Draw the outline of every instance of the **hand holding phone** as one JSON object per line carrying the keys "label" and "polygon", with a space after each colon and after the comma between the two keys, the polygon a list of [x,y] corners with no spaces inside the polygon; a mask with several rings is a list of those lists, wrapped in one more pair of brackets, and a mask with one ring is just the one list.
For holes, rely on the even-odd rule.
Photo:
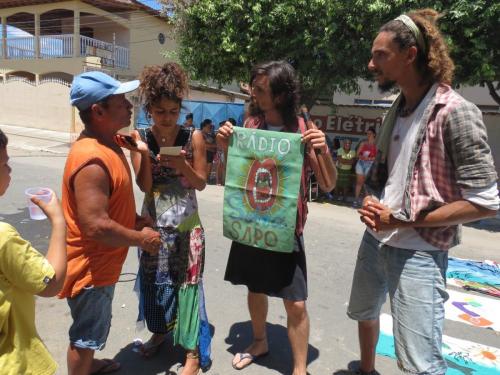
{"label": "hand holding phone", "polygon": [[116,134],[115,136],[115,140],[118,145],[122,147],[126,147],[127,145],[131,147],[136,148],[138,147],[138,145],[134,138],[132,136],[123,134]]}
{"label": "hand holding phone", "polygon": [[124,135],[122,136],[125,141],[129,144],[134,147],[137,147],[137,144],[133,137],[129,135]]}

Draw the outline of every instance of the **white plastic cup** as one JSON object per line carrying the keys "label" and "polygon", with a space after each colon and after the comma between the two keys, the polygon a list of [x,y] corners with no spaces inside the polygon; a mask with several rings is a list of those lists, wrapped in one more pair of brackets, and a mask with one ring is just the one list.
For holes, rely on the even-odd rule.
{"label": "white plastic cup", "polygon": [[52,194],[51,190],[47,188],[39,187],[33,187],[25,190],[25,195],[27,196],[29,213],[31,219],[36,220],[43,220],[47,218],[43,211],[34,203],[31,200],[32,197],[36,197],[41,200],[45,202],[49,202],[51,198]]}

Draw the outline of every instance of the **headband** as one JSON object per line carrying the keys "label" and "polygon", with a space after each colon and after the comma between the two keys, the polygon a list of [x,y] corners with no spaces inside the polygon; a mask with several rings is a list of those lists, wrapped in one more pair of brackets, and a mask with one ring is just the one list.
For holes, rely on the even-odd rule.
{"label": "headband", "polygon": [[414,36],[417,42],[418,47],[421,49],[425,56],[426,53],[425,42],[422,34],[420,30],[413,20],[408,16],[406,15],[401,15],[394,19],[396,21],[401,21],[411,32]]}

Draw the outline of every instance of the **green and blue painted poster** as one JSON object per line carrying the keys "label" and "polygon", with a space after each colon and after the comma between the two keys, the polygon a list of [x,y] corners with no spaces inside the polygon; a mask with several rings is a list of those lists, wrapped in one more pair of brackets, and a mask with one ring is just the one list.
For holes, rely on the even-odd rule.
{"label": "green and blue painted poster", "polygon": [[296,223],[297,205],[304,154],[304,147],[302,143],[300,134],[241,128],[235,128],[229,144],[224,197],[223,218],[223,234],[228,238],[241,243],[268,250],[282,252],[292,252],[294,247],[294,234]]}

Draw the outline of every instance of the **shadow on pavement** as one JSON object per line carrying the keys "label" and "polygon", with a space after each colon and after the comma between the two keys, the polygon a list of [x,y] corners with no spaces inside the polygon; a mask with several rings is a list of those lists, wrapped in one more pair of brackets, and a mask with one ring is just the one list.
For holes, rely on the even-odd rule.
{"label": "shadow on pavement", "polygon": [[[157,374],[176,375],[181,372],[181,368],[184,363],[186,351],[181,346],[173,344],[173,337],[170,333],[164,342],[160,345],[156,354],[149,358],[144,358],[138,353],[134,351],[134,344],[131,343],[124,347],[117,353],[113,359],[121,363],[121,369],[115,373],[118,375]],[[210,333],[213,340],[215,327],[210,324]],[[214,359],[212,352],[212,360]]]}
{"label": "shadow on pavement", "polygon": [[[293,361],[286,327],[276,324],[267,323],[266,327],[269,347],[269,355],[259,359],[252,366],[262,366],[277,371],[282,374],[291,374]],[[231,346],[227,350],[234,355],[246,349],[252,340],[252,330],[250,321],[234,323],[230,329],[228,336],[224,341]],[[313,346],[309,344],[308,349],[307,361],[308,365],[319,357],[319,350]]]}
{"label": "shadow on pavement", "polygon": [[360,361],[359,360],[356,360],[352,361],[347,364],[347,368],[343,369],[340,369],[333,372],[332,375],[356,375],[356,371],[359,369],[360,365]]}
{"label": "shadow on pavement", "polygon": [[177,375],[175,369],[179,366],[183,364],[185,353],[183,349],[179,346],[173,346],[172,334],[171,336],[170,334],[163,344],[159,348],[157,353],[150,358],[144,358],[138,353],[133,351],[134,346],[133,342],[124,347],[117,353],[113,359],[121,363],[121,369],[115,373],[118,375],[154,374]]}
{"label": "shadow on pavement", "polygon": [[14,227],[25,240],[29,241],[36,250],[45,255],[47,252],[51,230],[51,226],[48,219],[42,220],[33,220],[29,219],[29,214],[27,208],[14,214],[0,214],[0,221],[8,223]]}

